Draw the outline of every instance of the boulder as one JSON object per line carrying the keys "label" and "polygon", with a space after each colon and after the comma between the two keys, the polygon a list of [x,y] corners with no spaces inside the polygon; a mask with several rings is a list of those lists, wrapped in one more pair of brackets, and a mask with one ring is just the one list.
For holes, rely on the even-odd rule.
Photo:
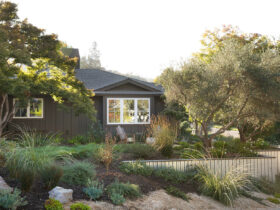
{"label": "boulder", "polygon": [[73,200],[73,190],[71,189],[65,189],[61,187],[58,186],[56,187],[50,191],[49,192],[49,198],[51,198],[59,201],[63,204],[67,203]]}
{"label": "boulder", "polygon": [[0,175],[0,190],[7,190],[12,191],[12,188],[9,186],[8,185]]}

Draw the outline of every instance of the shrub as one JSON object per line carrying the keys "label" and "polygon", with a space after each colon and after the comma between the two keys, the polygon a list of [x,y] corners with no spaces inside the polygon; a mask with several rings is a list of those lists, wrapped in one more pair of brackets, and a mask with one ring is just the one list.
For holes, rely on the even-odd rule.
{"label": "shrub", "polygon": [[97,180],[93,181],[92,180],[88,180],[88,182],[87,187],[83,189],[84,193],[92,200],[96,200],[101,197],[103,193],[104,187],[103,183],[101,183]]}
{"label": "shrub", "polygon": [[88,133],[87,134],[88,137],[90,142],[101,143],[105,138],[105,133],[102,127],[102,124],[98,121],[94,123],[93,122],[90,126],[90,129]]}
{"label": "shrub", "polygon": [[270,148],[270,144],[267,142],[263,140],[265,139],[259,138],[258,137],[257,141],[253,142],[255,143],[253,144],[256,149],[266,149]]}
{"label": "shrub", "polygon": [[139,190],[139,186],[134,184],[130,184],[129,182],[125,183],[121,183],[117,180],[116,180],[108,186],[107,189],[108,194],[111,195],[114,193],[120,194],[125,197],[134,198],[141,196],[141,194]]}
{"label": "shrub", "polygon": [[7,153],[6,158],[6,166],[11,174],[21,182],[21,186],[23,190],[28,191],[29,191],[33,183],[35,178],[39,176],[42,170],[54,160],[46,153],[43,150],[39,152],[33,148],[31,147],[29,148],[19,148]]}
{"label": "shrub", "polygon": [[45,188],[49,190],[54,188],[58,183],[63,174],[63,171],[61,167],[57,165],[52,164],[45,167],[41,172],[41,176],[43,183],[45,187]]}
{"label": "shrub", "polygon": [[177,188],[173,186],[169,186],[165,188],[166,192],[171,195],[177,197],[178,197],[186,201],[189,201],[190,198],[186,195],[187,194]]}
{"label": "shrub", "polygon": [[268,198],[267,199],[267,200],[275,204],[280,204],[280,201],[276,198],[270,197]]}
{"label": "shrub", "polygon": [[18,207],[26,205],[28,203],[25,200],[25,198],[22,198],[20,195],[20,191],[18,189],[14,189],[14,191],[12,192],[9,190],[0,190],[0,206],[4,208],[5,209],[9,209],[16,210],[17,208]]}
{"label": "shrub", "polygon": [[208,167],[203,165],[199,165],[198,168],[198,173],[196,177],[199,183],[201,183],[200,190],[203,194],[211,197],[216,200],[220,201],[226,205],[232,205],[232,203],[236,198],[240,196],[240,192],[244,190],[242,189],[250,184],[250,180],[248,178],[247,174],[244,173],[238,168],[233,169],[229,171],[223,176],[217,173],[212,172]]}
{"label": "shrub", "polygon": [[87,136],[83,135],[78,135],[74,137],[68,140],[67,139],[67,143],[75,145],[85,144],[89,143],[89,140]]}
{"label": "shrub", "polygon": [[45,201],[45,205],[44,206],[46,210],[64,210],[63,205],[60,201],[59,201],[51,198]]}
{"label": "shrub", "polygon": [[151,176],[153,172],[153,169],[145,164],[138,161],[130,163],[121,163],[119,167],[122,172],[129,174],[134,174],[146,176]]}
{"label": "shrub", "polygon": [[173,152],[173,144],[176,139],[178,136],[178,124],[174,122],[171,122],[167,117],[158,115],[158,116],[152,118],[151,123],[149,128],[149,132],[150,136],[154,137],[155,141],[153,145],[155,149],[161,152],[163,156],[171,157],[171,156]]}
{"label": "shrub", "polygon": [[146,159],[154,157],[156,153],[155,149],[151,146],[147,144],[142,144],[136,143],[134,144],[125,144],[121,145],[122,149],[121,147],[120,152],[125,153],[131,153],[133,156],[133,158],[137,159],[141,158]]}
{"label": "shrub", "polygon": [[115,139],[110,138],[108,135],[107,135],[105,139],[105,145],[102,149],[101,147],[99,151],[99,157],[100,155],[101,162],[103,162],[106,168],[107,172],[109,171],[109,167],[113,159],[113,147],[115,143]]}
{"label": "shrub", "polygon": [[84,204],[80,202],[73,204],[70,206],[70,210],[91,210],[91,208],[87,205]]}
{"label": "shrub", "polygon": [[274,196],[276,198],[280,198],[280,193],[275,193]]}
{"label": "shrub", "polygon": [[176,169],[170,168],[159,168],[154,170],[154,175],[157,177],[163,178],[165,181],[169,181],[173,183],[181,183],[186,182],[189,178],[188,174],[184,172],[175,170]]}
{"label": "shrub", "polygon": [[124,203],[125,201],[125,199],[123,195],[114,191],[109,195],[109,196],[113,204],[118,205],[120,205]]}
{"label": "shrub", "polygon": [[63,173],[64,173],[61,180],[66,183],[74,185],[86,185],[86,184],[88,181],[88,179],[93,179],[96,175],[95,168],[93,164],[85,161],[68,161],[63,167]]}

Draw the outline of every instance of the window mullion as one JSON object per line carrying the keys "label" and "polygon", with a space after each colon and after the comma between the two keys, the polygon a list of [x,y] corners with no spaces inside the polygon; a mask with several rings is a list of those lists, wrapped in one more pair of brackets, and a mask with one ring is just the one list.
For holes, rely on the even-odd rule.
{"label": "window mullion", "polygon": [[137,123],[137,104],[138,106],[137,102],[138,103],[136,98],[135,100],[134,98],[134,123]]}
{"label": "window mullion", "polygon": [[120,123],[123,124],[123,99],[120,99]]}

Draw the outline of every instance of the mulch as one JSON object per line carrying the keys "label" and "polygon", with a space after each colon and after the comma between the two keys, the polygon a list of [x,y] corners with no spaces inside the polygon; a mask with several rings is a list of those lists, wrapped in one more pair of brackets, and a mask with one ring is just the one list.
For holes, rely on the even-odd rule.
{"label": "mulch", "polygon": [[[103,182],[105,187],[117,179],[121,182],[128,182],[139,185],[141,191],[144,195],[156,190],[162,189],[168,186],[172,185],[177,187],[186,193],[191,192],[197,192],[197,185],[194,183],[183,183],[175,185],[162,179],[151,176],[152,177],[146,177],[139,175],[128,175],[121,172],[118,168],[118,163],[120,162],[116,162],[109,168],[111,169],[107,172],[105,167],[101,164],[94,163],[96,166],[97,179]],[[42,183],[40,181],[36,181],[30,191],[31,192],[22,192],[22,196],[26,198],[28,205],[18,208],[20,210],[39,210],[44,209],[44,203],[48,198],[48,190],[44,188]],[[89,200],[87,196],[83,192],[83,186],[70,185],[65,183],[60,182],[59,186],[64,188],[73,190],[73,200]],[[11,187],[20,189],[20,183],[14,179],[9,176],[9,173],[6,168],[0,167],[0,174],[7,183]],[[110,201],[106,193],[98,200],[105,201]]]}

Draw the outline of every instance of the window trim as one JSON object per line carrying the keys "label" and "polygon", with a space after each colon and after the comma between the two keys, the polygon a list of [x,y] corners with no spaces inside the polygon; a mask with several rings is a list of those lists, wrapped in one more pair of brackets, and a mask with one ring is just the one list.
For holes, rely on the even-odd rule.
{"label": "window trim", "polygon": [[[106,115],[107,119],[107,124],[110,125],[137,125],[146,124],[150,124],[151,111],[150,102],[150,98],[133,98],[135,97],[127,98],[113,98],[109,97],[111,98],[107,98],[107,108],[106,110],[107,114]],[[128,122],[123,122],[123,101],[125,100],[134,100],[134,112],[135,116],[137,116],[138,109],[137,104],[138,106],[138,101],[136,104],[135,102],[139,100],[148,100],[149,112],[149,121],[147,122],[135,122],[135,121],[130,123]],[[118,123],[113,123],[109,122],[109,100],[120,100],[120,122]],[[136,119],[138,118],[134,118]]]}
{"label": "window trim", "polygon": [[[37,99],[42,101],[42,116],[38,117],[30,117],[30,100],[28,100],[27,109],[27,116],[25,117],[19,117],[15,116],[16,112],[16,110],[14,110],[13,117],[13,119],[43,119],[44,117],[44,99],[42,98],[31,98],[33,99]],[[17,98],[13,98],[13,105],[15,105],[17,99],[18,101],[18,98]]]}

